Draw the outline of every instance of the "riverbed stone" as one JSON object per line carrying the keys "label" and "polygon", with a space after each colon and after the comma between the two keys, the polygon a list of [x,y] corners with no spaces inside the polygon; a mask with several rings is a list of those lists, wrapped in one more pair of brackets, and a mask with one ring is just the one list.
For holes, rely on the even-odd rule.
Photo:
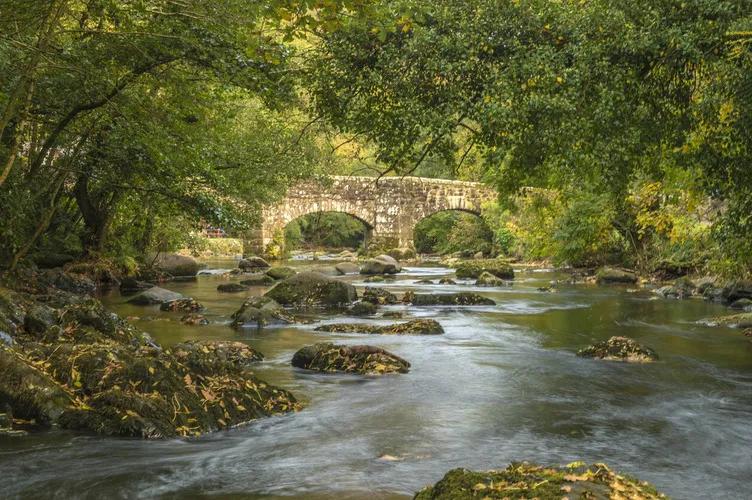
{"label": "riverbed stone", "polygon": [[357,292],[353,285],[318,273],[310,272],[302,272],[279,283],[264,295],[286,306],[336,306],[349,305],[357,299]]}
{"label": "riverbed stone", "polygon": [[752,299],[744,298],[740,298],[729,304],[729,308],[739,310],[752,311]]}
{"label": "riverbed stone", "polygon": [[361,333],[383,335],[438,335],[444,333],[444,329],[437,321],[430,319],[416,319],[409,322],[386,325],[371,325],[363,323],[339,323],[323,325],[316,328],[314,331],[340,333]]}
{"label": "riverbed stone", "polygon": [[631,338],[620,336],[614,336],[605,341],[599,342],[578,351],[578,356],[611,361],[621,361],[637,363],[644,363],[658,360],[657,354],[650,348],[641,345]]}
{"label": "riverbed stone", "polygon": [[514,279],[514,270],[506,261],[499,259],[479,259],[481,260],[464,261],[456,264],[455,273],[458,279],[478,279],[484,273],[489,273],[504,280],[510,280]]}
{"label": "riverbed stone", "polygon": [[399,301],[396,295],[383,288],[377,287],[366,287],[363,292],[362,300],[365,301],[370,302],[376,305],[389,305],[398,303]]}
{"label": "riverbed stone", "polygon": [[152,266],[175,277],[195,276],[201,268],[201,264],[193,257],[174,253],[160,253],[154,258],[148,259],[152,262]]}
{"label": "riverbed stone", "polygon": [[409,371],[410,363],[403,359],[383,349],[377,347],[364,345],[349,346],[330,343],[319,343],[303,348],[296,352],[292,360],[292,366],[299,368],[332,373],[336,372],[353,373],[364,375],[379,375],[393,373],[405,373]]}
{"label": "riverbed stone", "polygon": [[360,267],[360,274],[368,275],[395,274],[401,272],[401,266],[397,260],[388,255],[379,255],[379,256],[369,259]]}
{"label": "riverbed stone", "polygon": [[186,325],[197,326],[201,326],[208,325],[209,323],[208,319],[204,316],[195,312],[191,312],[182,316],[180,321]]}
{"label": "riverbed stone", "polygon": [[506,281],[491,273],[486,271],[484,271],[478,278],[475,283],[476,286],[487,287],[497,287],[504,286],[508,283]]}
{"label": "riverbed stone", "polygon": [[245,272],[249,271],[253,271],[264,270],[270,268],[271,266],[267,261],[260,257],[256,256],[251,256],[241,259],[238,263],[238,267]]}
{"label": "riverbed stone", "polygon": [[127,302],[136,305],[154,305],[177,300],[183,298],[182,294],[165,289],[160,287],[154,286],[130,298]]}
{"label": "riverbed stone", "polygon": [[725,326],[744,329],[747,328],[752,328],[752,312],[746,312],[732,315],[719,316],[708,320],[702,320],[703,323],[715,326]]}
{"label": "riverbed stone", "polygon": [[190,298],[181,298],[175,300],[164,302],[160,305],[160,310],[171,312],[196,312],[201,311],[205,308],[203,305],[194,299]]}
{"label": "riverbed stone", "polygon": [[575,462],[565,466],[548,467],[526,462],[514,462],[504,469],[479,472],[459,468],[449,471],[435,485],[424,488],[415,495],[414,500],[513,499],[551,499],[576,498],[600,500],[615,499],[646,500],[658,500],[667,498],[648,483],[614,472],[604,464],[596,464],[589,466],[582,462]]}
{"label": "riverbed stone", "polygon": [[248,291],[249,287],[240,283],[225,283],[217,286],[217,291],[221,293],[238,293]]}
{"label": "riverbed stone", "polygon": [[267,270],[265,274],[275,280],[281,280],[286,279],[297,274],[297,271],[291,267],[285,266],[275,267]]}
{"label": "riverbed stone", "polygon": [[378,275],[372,275],[374,276],[369,276],[363,280],[367,283],[385,282],[386,280],[384,276]]}
{"label": "riverbed stone", "polygon": [[424,279],[420,279],[415,282],[417,284],[431,285],[435,284],[434,281],[431,280],[427,278],[422,278]]}
{"label": "riverbed stone", "polygon": [[126,277],[121,280],[119,287],[121,294],[131,294],[146,290],[154,287],[155,285],[151,283],[143,281],[138,280],[133,277]]}
{"label": "riverbed stone", "polygon": [[454,279],[448,278],[441,278],[438,283],[444,285],[456,285],[457,283]]}
{"label": "riverbed stone", "polygon": [[274,284],[276,280],[270,276],[264,273],[255,273],[243,277],[245,278],[239,283],[246,286],[268,286]]}
{"label": "riverbed stone", "polygon": [[412,291],[408,291],[403,295],[402,302],[416,306],[447,305],[469,306],[482,305],[495,305],[496,303],[492,299],[470,292],[427,294],[419,294]]}
{"label": "riverbed stone", "polygon": [[596,273],[596,283],[601,284],[633,284],[638,281],[638,277],[636,273],[630,270],[620,269],[609,267],[601,267]]}
{"label": "riverbed stone", "polygon": [[259,328],[267,326],[290,324],[295,322],[294,317],[287,313],[279,303],[268,297],[249,297],[243,304],[231,317],[232,321],[231,325],[236,328],[246,325],[253,325]]}
{"label": "riverbed stone", "polygon": [[371,302],[361,300],[353,305],[350,309],[349,312],[354,315],[359,316],[368,316],[376,314],[378,309],[377,305]]}
{"label": "riverbed stone", "polygon": [[343,262],[336,264],[335,269],[342,275],[352,274],[356,274],[359,272],[360,268],[356,263],[352,262]]}

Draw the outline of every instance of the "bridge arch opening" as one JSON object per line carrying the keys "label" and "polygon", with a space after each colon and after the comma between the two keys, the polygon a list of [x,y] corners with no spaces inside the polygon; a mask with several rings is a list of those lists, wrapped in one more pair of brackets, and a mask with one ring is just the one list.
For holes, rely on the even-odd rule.
{"label": "bridge arch opening", "polygon": [[287,223],[284,228],[284,236],[285,250],[289,251],[298,250],[321,250],[348,249],[355,250],[365,247],[371,238],[374,227],[361,218],[346,212],[330,211],[316,211],[299,216]]}
{"label": "bridge arch opening", "polygon": [[417,222],[413,231],[413,238],[416,252],[427,254],[450,254],[459,252],[464,256],[472,256],[479,252],[487,256],[494,253],[493,232],[483,218],[477,213],[472,211],[459,209],[448,209],[432,213]]}

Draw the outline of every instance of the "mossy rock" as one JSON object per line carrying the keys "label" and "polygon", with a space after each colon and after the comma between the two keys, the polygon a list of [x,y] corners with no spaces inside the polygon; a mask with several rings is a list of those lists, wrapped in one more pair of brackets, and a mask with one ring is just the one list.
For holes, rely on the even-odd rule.
{"label": "mossy rock", "polygon": [[471,292],[450,293],[430,294],[417,294],[409,290],[403,295],[402,302],[416,306],[449,305],[465,306],[488,305],[493,305],[497,304],[493,300]]}
{"label": "mossy rock", "polygon": [[608,267],[601,267],[596,273],[596,283],[601,284],[635,284],[638,280],[638,275],[632,271]]}
{"label": "mossy rock", "polygon": [[221,293],[238,293],[248,291],[249,287],[246,285],[238,283],[225,283],[217,286],[217,291]]}
{"label": "mossy rock", "polygon": [[249,271],[267,269],[271,267],[271,266],[267,261],[260,257],[256,256],[252,256],[243,258],[239,261],[238,266],[241,270],[245,271]]}
{"label": "mossy rock", "polygon": [[184,298],[182,294],[159,287],[155,286],[143,291],[132,297],[126,302],[137,305],[155,305],[173,301]]}
{"label": "mossy rock", "polygon": [[737,328],[752,328],[752,312],[747,312],[736,314],[716,317],[709,320],[703,322],[712,325],[725,326]]}
{"label": "mossy rock", "polygon": [[658,358],[657,354],[650,348],[641,345],[632,339],[620,336],[614,336],[607,340],[594,344],[577,352],[578,356],[611,361],[620,361],[638,363],[655,362]]}
{"label": "mossy rock", "polygon": [[154,267],[175,277],[196,276],[201,267],[201,265],[194,257],[172,253],[161,253],[154,259],[148,258]]}
{"label": "mossy rock", "polygon": [[274,280],[282,280],[293,276],[298,273],[294,268],[288,267],[282,266],[284,267],[274,267],[266,271],[266,275],[270,277]]}
{"label": "mossy rock", "polygon": [[425,278],[421,279],[420,279],[415,282],[417,284],[422,284],[431,285],[436,284],[432,280]]}
{"label": "mossy rock", "polygon": [[369,259],[360,267],[360,274],[369,275],[394,274],[401,272],[401,266],[397,260],[388,255],[379,255],[379,256]]}
{"label": "mossy rock", "polygon": [[410,363],[403,359],[383,349],[371,346],[353,346],[337,345],[330,343],[318,343],[314,345],[305,347],[296,352],[292,360],[292,365],[298,368],[333,373],[338,372],[368,375],[379,375],[393,373],[405,373],[409,371]]}
{"label": "mossy rock", "polygon": [[181,298],[179,299],[165,302],[160,305],[160,310],[174,312],[196,312],[201,311],[204,309],[203,305],[194,299],[190,298]]}
{"label": "mossy rock", "polygon": [[294,318],[283,309],[281,305],[274,300],[268,297],[249,297],[243,304],[232,316],[232,326],[236,328],[246,325],[253,325],[259,328],[266,326],[289,324],[295,322]]}
{"label": "mossy rock", "polygon": [[32,256],[32,260],[39,268],[46,269],[61,267],[75,260],[75,256],[69,254],[49,252],[50,253],[42,253]]}
{"label": "mossy rock", "polygon": [[360,301],[355,304],[350,308],[349,312],[354,315],[359,316],[368,316],[376,314],[378,308],[376,304],[366,301]]}
{"label": "mossy rock", "polygon": [[456,285],[457,283],[454,279],[448,278],[441,278],[438,283],[444,285]]}
{"label": "mossy rock", "polygon": [[368,277],[364,279],[364,282],[369,283],[383,282],[386,281],[386,277],[379,275],[374,275]]}
{"label": "mossy rock", "polygon": [[642,500],[654,500],[667,498],[648,483],[612,471],[604,464],[595,464],[591,467],[579,462],[563,467],[548,467],[526,463],[513,463],[504,469],[482,472],[477,472],[459,468],[451,470],[436,484],[423,489],[415,495],[414,500],[459,500],[482,499],[533,499],[548,500],[570,498],[577,498],[599,500],[621,499]]}
{"label": "mossy rock", "polygon": [[200,314],[196,313],[189,313],[181,317],[181,322],[187,325],[196,326],[201,326],[208,325],[209,323],[208,319],[204,316]]}
{"label": "mossy rock", "polygon": [[478,278],[475,283],[476,286],[489,287],[497,287],[504,286],[508,283],[506,281],[491,273],[484,270]]}
{"label": "mossy rock", "polygon": [[331,307],[349,305],[357,299],[357,293],[354,286],[348,283],[313,272],[305,272],[298,274],[279,283],[266,293],[265,296],[274,300],[283,305],[294,306],[326,306]]}
{"label": "mossy rock", "polygon": [[362,300],[368,302],[378,305],[389,305],[398,303],[398,297],[384,288],[374,287],[367,287],[363,292]]}
{"label": "mossy rock", "polygon": [[251,275],[244,277],[245,279],[239,282],[241,285],[250,286],[269,286],[274,284],[276,280],[270,276],[264,273],[256,273]]}
{"label": "mossy rock", "polygon": [[462,262],[456,265],[455,272],[457,278],[464,279],[478,279],[484,272],[489,273],[503,280],[510,280],[514,279],[514,270],[507,262],[497,259],[481,259],[477,260]]}
{"label": "mossy rock", "polygon": [[356,263],[352,262],[342,262],[335,265],[335,269],[342,275],[355,274],[359,273],[360,267]]}
{"label": "mossy rock", "polygon": [[417,319],[408,322],[388,325],[371,325],[360,323],[342,323],[323,325],[315,328],[315,331],[323,332],[346,333],[359,333],[383,335],[438,335],[444,333],[444,329],[437,321],[430,319]]}

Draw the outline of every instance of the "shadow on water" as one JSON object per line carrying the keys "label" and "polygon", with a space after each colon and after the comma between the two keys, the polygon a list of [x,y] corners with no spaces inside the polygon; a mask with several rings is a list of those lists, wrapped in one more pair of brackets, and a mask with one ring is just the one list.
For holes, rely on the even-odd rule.
{"label": "shadow on water", "polygon": [[[2,496],[47,497],[178,497],[210,495],[220,498],[406,498],[456,466],[483,469],[504,467],[512,459],[558,464],[576,460],[601,461],[656,484],[664,493],[681,498],[704,497],[748,498],[752,493],[748,480],[752,466],[752,344],[735,330],[702,326],[695,321],[724,312],[722,307],[700,301],[653,300],[649,293],[629,294],[624,288],[564,287],[554,294],[536,290],[558,276],[553,272],[522,271],[511,288],[474,289],[469,282],[447,285],[414,284],[420,278],[436,279],[449,273],[448,269],[410,268],[394,282],[373,284],[393,290],[447,291],[474,290],[497,300],[497,306],[471,308],[390,306],[411,316],[436,318],[445,327],[446,335],[427,337],[385,337],[313,332],[313,325],[236,332],[228,326],[229,317],[247,296],[263,293],[263,287],[239,294],[217,294],[216,285],[233,279],[217,275],[200,276],[197,282],[169,284],[169,288],[204,302],[211,325],[201,327],[182,325],[178,314],[127,305],[116,293],[104,298],[110,308],[121,315],[141,318],[132,320],[166,346],[187,339],[240,339],[267,355],[257,370],[260,377],[293,390],[307,405],[299,414],[273,418],[195,440],[154,442],[86,436],[57,431],[19,439],[0,439],[0,465],[4,478]],[[288,365],[293,353],[304,345],[323,340],[380,345],[412,362],[410,374],[377,378],[306,373]],[[662,358],[659,363],[637,366],[576,358],[576,349],[614,335],[626,335],[654,348]],[[362,288],[361,276],[345,277]],[[344,315],[319,320],[355,320]]]}

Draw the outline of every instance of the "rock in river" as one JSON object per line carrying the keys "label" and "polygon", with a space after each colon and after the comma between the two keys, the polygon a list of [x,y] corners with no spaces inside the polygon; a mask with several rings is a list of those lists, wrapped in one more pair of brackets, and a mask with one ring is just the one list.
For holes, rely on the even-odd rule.
{"label": "rock in river", "polygon": [[283,305],[294,306],[334,306],[349,305],[357,299],[357,293],[355,287],[348,283],[313,272],[302,272],[279,283],[264,295]]}
{"label": "rock in river", "polygon": [[283,266],[281,267],[274,267],[268,270],[267,270],[265,274],[275,280],[279,280],[286,279],[297,274],[296,270],[290,267]]}
{"label": "rock in river", "polygon": [[376,304],[366,301],[361,301],[356,303],[350,308],[349,312],[354,315],[359,316],[367,316],[375,314],[377,312],[378,308]]}
{"label": "rock in river", "polygon": [[387,255],[380,255],[376,257],[368,260],[360,267],[360,274],[369,275],[394,274],[401,272],[401,267],[398,261],[392,257]]}
{"label": "rock in river", "polygon": [[480,472],[459,468],[451,470],[435,485],[426,487],[415,495],[414,500],[514,499],[558,499],[569,498],[601,500],[615,499],[646,500],[655,500],[668,498],[648,483],[611,471],[605,464],[596,464],[588,466],[582,462],[576,462],[563,467],[547,467],[525,462],[516,462],[504,469]]}
{"label": "rock in river", "polygon": [[417,294],[412,291],[408,291],[403,295],[402,302],[417,306],[442,305],[496,305],[495,301],[477,294],[468,292],[431,294]]}
{"label": "rock in river", "polygon": [[203,305],[194,299],[190,298],[183,298],[166,302],[165,302],[160,305],[160,310],[175,312],[197,312],[204,309]]}
{"label": "rock in river", "polygon": [[240,285],[251,286],[267,286],[271,285],[275,283],[275,279],[268,275],[264,273],[256,273],[246,276],[244,280],[240,281]]}
{"label": "rock in river", "polygon": [[217,291],[223,293],[238,293],[248,291],[249,287],[245,285],[238,283],[225,283],[217,286]]}
{"label": "rock in river", "polygon": [[633,284],[637,282],[638,278],[637,274],[632,271],[607,267],[601,267],[596,274],[596,282],[599,284]]}
{"label": "rock in river", "polygon": [[360,267],[356,263],[350,262],[342,262],[335,265],[336,270],[342,275],[351,274],[358,274]]}
{"label": "rock in river", "polygon": [[189,256],[171,253],[160,253],[153,261],[153,266],[158,269],[167,273],[174,277],[195,276],[201,268],[201,264],[194,258]]}
{"label": "rock in river", "polygon": [[299,368],[328,372],[335,372],[354,373],[366,375],[377,375],[391,373],[405,373],[409,371],[410,363],[399,357],[380,348],[365,345],[355,346],[336,345],[331,343],[318,343],[311,346],[307,346],[296,352],[292,360],[292,365]]}
{"label": "rock in river", "polygon": [[600,342],[578,351],[577,356],[586,357],[604,360],[643,363],[655,361],[658,359],[657,354],[650,348],[641,345],[629,337],[614,336],[606,341]]}
{"label": "rock in river", "polygon": [[243,304],[240,309],[232,315],[232,326],[236,328],[245,325],[252,325],[258,327],[281,324],[288,324],[294,322],[294,318],[284,311],[281,305],[271,298],[265,297],[249,297]]}
{"label": "rock in river", "polygon": [[161,304],[167,302],[178,300],[183,298],[182,294],[159,287],[154,286],[134,296],[126,302],[137,305],[148,305]]}
{"label": "rock in river", "polygon": [[267,269],[271,267],[271,266],[267,261],[260,257],[256,256],[252,256],[240,260],[238,264],[239,268],[244,271],[249,271]]}
{"label": "rock in river", "polygon": [[497,259],[484,259],[462,262],[457,265],[455,271],[457,278],[468,278],[477,279],[485,272],[489,273],[499,278],[506,280],[514,279],[514,272],[511,266],[505,261]]}
{"label": "rock in river", "polygon": [[383,288],[375,287],[367,287],[363,292],[362,300],[378,305],[396,304],[398,301],[397,296]]}
{"label": "rock in river", "polygon": [[506,281],[489,272],[485,271],[478,277],[475,283],[476,286],[491,287],[495,287],[504,286],[508,283]]}
{"label": "rock in river", "polygon": [[315,328],[315,331],[342,333],[359,333],[389,335],[436,335],[443,334],[444,330],[440,324],[436,321],[431,319],[417,319],[408,322],[388,325],[372,325],[361,323],[340,323],[323,325]]}

